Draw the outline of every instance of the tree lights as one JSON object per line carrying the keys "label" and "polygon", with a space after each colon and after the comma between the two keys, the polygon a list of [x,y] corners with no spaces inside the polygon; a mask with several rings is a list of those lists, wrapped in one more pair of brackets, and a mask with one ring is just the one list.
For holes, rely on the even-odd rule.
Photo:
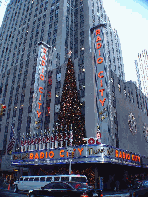
{"label": "tree lights", "polygon": [[[81,114],[80,107],[80,102],[78,97],[78,93],[77,89],[75,76],[74,67],[71,61],[71,59],[69,59],[68,62],[65,76],[65,80],[64,82],[62,95],[60,107],[60,113],[58,118],[58,122],[60,126],[62,123],[63,128],[67,128],[69,130],[64,131],[64,146],[67,145],[71,145],[71,146],[75,144],[76,145],[83,144],[83,139],[85,136],[85,122],[84,118]],[[69,136],[69,140],[67,140],[67,135]]]}

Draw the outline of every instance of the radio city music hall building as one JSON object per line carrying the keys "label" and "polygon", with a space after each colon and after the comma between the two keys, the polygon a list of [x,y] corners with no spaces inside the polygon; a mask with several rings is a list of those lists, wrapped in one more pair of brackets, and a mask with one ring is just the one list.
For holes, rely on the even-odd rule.
{"label": "radio city music hall building", "polygon": [[[133,145],[136,139],[139,140],[138,135],[145,136],[138,133],[133,135],[130,128],[133,120],[133,111],[129,112],[132,106],[129,101],[121,102],[123,93],[121,87],[121,93],[116,95],[115,90],[119,88],[112,84],[112,79],[111,74],[117,76],[114,78],[124,83],[124,66],[122,60],[120,41],[116,30],[112,30],[110,21],[104,10],[102,1],[63,0],[43,1],[19,1],[11,0],[7,7],[1,29],[1,39],[2,41],[0,53],[1,58],[0,62],[1,68],[1,103],[6,105],[6,113],[1,119],[0,129],[1,131],[1,152],[3,155],[1,167],[6,171],[11,166],[5,164],[9,157],[7,154],[11,125],[13,126],[16,136],[16,142],[13,151],[11,163],[15,166],[28,167],[33,174],[31,166],[35,167],[44,166],[45,169],[57,164],[61,165],[69,163],[67,149],[61,144],[66,145],[66,140],[55,146],[55,139],[56,131],[63,131],[67,129],[68,138],[75,139],[76,143],[69,141],[75,147],[73,160],[72,164],[76,165],[97,163],[96,169],[100,168],[102,163],[123,163],[137,166],[141,166],[141,155],[146,155],[146,148],[143,147],[146,141],[142,145],[143,149]],[[73,80],[71,83],[74,90],[78,95],[73,103],[77,106],[77,111],[73,114],[78,120],[79,129],[74,127],[74,122],[66,125],[67,122],[61,122],[64,116],[64,98],[69,99],[64,95],[66,86],[68,90],[68,82],[71,76]],[[32,150],[28,148],[28,141],[20,150],[22,137],[24,137],[24,141],[35,137],[39,138],[50,131],[50,144],[42,141],[40,148],[34,144]],[[144,118],[140,124],[145,123],[147,117],[146,112],[142,111]],[[128,114],[125,119],[121,114],[124,110]],[[147,100],[144,104],[140,100],[146,111],[146,106]],[[120,108],[120,102],[126,104]],[[135,95],[133,90],[132,94],[136,101]],[[55,138],[51,144],[51,137]],[[83,145],[83,137],[85,140],[85,145]],[[139,110],[136,105],[134,110]],[[72,74],[68,75],[68,69]],[[102,177],[103,174],[96,174]],[[137,145],[141,142],[137,140]],[[81,117],[79,122],[78,116]],[[129,109],[127,106],[129,102]]]}

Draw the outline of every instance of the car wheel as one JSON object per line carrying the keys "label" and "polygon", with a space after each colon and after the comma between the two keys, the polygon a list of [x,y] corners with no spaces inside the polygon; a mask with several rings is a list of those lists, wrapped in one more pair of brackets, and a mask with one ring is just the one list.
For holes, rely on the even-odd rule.
{"label": "car wheel", "polygon": [[13,189],[14,193],[16,193],[18,192],[18,186],[16,185],[14,185],[14,191]]}

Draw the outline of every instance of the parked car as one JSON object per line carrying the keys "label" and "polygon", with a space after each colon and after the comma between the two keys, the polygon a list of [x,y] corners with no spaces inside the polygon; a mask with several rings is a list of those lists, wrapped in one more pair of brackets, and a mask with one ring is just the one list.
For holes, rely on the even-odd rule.
{"label": "parked car", "polygon": [[78,182],[51,182],[40,189],[36,189],[32,190],[29,191],[29,197],[43,197],[47,196],[51,197],[103,197],[102,190],[96,189],[90,189],[87,184]]}
{"label": "parked car", "polygon": [[148,180],[141,180],[143,181],[137,180],[134,185],[132,189],[134,189],[130,191],[130,197],[140,197],[144,196],[147,197],[148,195]]}

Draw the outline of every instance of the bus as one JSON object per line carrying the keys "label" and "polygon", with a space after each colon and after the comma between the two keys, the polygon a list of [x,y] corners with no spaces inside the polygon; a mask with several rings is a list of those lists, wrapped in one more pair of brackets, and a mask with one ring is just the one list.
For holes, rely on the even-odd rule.
{"label": "bus", "polygon": [[19,189],[20,190],[27,191],[32,190],[37,188],[40,189],[50,182],[56,181],[59,182],[59,181],[66,182],[71,181],[85,183],[87,184],[88,181],[86,176],[84,175],[80,175],[73,174],[69,175],[54,175],[38,176],[21,176],[18,180],[14,182],[14,192],[17,193]]}

